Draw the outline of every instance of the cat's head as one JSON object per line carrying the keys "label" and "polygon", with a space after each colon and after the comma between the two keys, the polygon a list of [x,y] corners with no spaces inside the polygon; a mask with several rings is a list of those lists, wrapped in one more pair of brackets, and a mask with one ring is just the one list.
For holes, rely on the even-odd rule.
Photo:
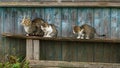
{"label": "cat's head", "polygon": [[42,23],[41,25],[41,29],[44,31],[46,31],[48,28],[49,24],[47,23]]}
{"label": "cat's head", "polygon": [[79,27],[81,26],[75,26],[74,25],[73,30],[74,35],[76,33],[78,33],[83,29]]}
{"label": "cat's head", "polygon": [[30,18],[28,18],[24,17],[22,20],[21,25],[26,26],[30,26],[31,25],[31,21]]}

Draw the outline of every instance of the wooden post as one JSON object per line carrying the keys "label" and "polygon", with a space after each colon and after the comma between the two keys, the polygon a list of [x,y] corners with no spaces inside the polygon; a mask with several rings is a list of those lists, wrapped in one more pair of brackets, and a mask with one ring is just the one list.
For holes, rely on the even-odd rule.
{"label": "wooden post", "polygon": [[32,39],[26,39],[26,59],[29,60],[33,60],[33,44]]}
{"label": "wooden post", "polygon": [[39,58],[40,51],[39,46],[39,40],[27,39],[26,40],[26,56],[27,60],[39,60],[40,56]]}
{"label": "wooden post", "polygon": [[39,48],[39,40],[33,40],[34,48],[34,60],[39,60],[40,49]]}

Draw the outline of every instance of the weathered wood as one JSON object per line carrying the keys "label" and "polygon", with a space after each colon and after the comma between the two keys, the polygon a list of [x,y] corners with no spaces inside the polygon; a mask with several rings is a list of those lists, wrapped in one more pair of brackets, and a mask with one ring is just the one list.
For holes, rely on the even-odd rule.
{"label": "weathered wood", "polygon": [[60,2],[62,3],[58,2],[0,2],[0,7],[120,7],[120,3],[118,2],[90,2],[86,1],[88,2]]}
{"label": "weathered wood", "polygon": [[40,67],[56,67],[65,68],[63,67],[72,68],[109,68],[107,67],[112,68],[119,68],[120,66],[120,64],[114,63],[101,63],[87,62],[74,62],[60,61],[40,61],[30,60],[30,66],[31,66],[35,67],[33,66]]}
{"label": "weathered wood", "polygon": [[33,40],[33,46],[34,50],[32,51],[34,51],[33,56],[34,56],[34,60],[39,60],[40,56],[39,58],[40,54],[40,41],[38,40]]}
{"label": "weathered wood", "polygon": [[12,38],[25,39],[36,39],[37,41],[37,39],[41,40],[45,40],[58,41],[70,41],[83,42],[92,42],[105,43],[120,43],[120,40],[118,39],[109,39],[105,38],[101,39],[97,38],[88,40],[85,40],[77,39],[69,37],[62,37],[52,38],[48,38],[35,36],[26,36],[17,34],[3,33],[2,36],[5,37]]}
{"label": "weathered wood", "polygon": [[33,48],[33,43],[32,39],[27,39],[26,42],[26,59],[29,60],[33,60],[34,59]]}

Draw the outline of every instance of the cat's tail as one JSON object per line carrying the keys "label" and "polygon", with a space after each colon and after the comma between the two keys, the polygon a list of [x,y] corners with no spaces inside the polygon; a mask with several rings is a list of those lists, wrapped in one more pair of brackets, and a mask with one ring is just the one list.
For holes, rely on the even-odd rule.
{"label": "cat's tail", "polygon": [[97,36],[100,37],[105,37],[107,35],[103,34],[101,35],[96,33]]}

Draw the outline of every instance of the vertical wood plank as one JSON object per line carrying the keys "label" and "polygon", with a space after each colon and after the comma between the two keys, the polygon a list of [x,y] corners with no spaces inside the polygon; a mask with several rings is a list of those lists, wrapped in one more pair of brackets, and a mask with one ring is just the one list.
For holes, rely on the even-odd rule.
{"label": "vertical wood plank", "polygon": [[[15,32],[14,31],[13,29],[13,32],[12,31],[12,27],[14,27],[13,23],[12,25],[11,23],[13,22],[9,19],[11,19],[12,13],[10,12],[12,12],[10,8],[4,8],[5,12],[4,10],[4,14],[3,18],[4,22],[2,23],[4,23],[3,32],[12,33]],[[9,55],[11,51],[10,50],[10,46],[11,42],[10,44],[10,39],[6,38],[3,39],[4,47],[4,57],[6,61],[8,55]],[[5,21],[5,19],[6,19],[6,20]],[[13,43],[14,43],[14,42],[13,41]]]}
{"label": "vertical wood plank", "polygon": [[27,60],[31,60],[35,58],[34,57],[33,54],[34,56],[33,51],[33,43],[32,39],[26,39],[26,56]]}
{"label": "vertical wood plank", "polygon": [[120,24],[120,9],[117,10],[118,14],[118,17],[117,22],[118,20],[117,24],[118,34],[118,38],[120,38],[120,28],[119,30]]}
{"label": "vertical wood plank", "polygon": [[56,36],[61,37],[62,35],[62,31],[61,33],[62,29],[61,18],[61,8],[54,8],[53,11],[54,9],[53,14],[53,23],[55,26],[58,32],[58,35]]}
{"label": "vertical wood plank", "polygon": [[112,11],[108,8],[105,8],[103,12],[103,18],[104,16],[103,21],[102,25],[101,23],[102,29],[102,30],[101,34],[105,34],[107,36],[104,38],[110,38],[111,36],[111,26],[110,28],[111,24],[110,21],[111,23],[110,19],[111,21],[110,17],[111,17],[110,11]]}
{"label": "vertical wood plank", "polygon": [[45,44],[48,43],[42,40],[40,40],[40,48],[41,46],[40,53],[40,60],[47,60],[47,56],[46,51],[48,52],[50,51],[46,50],[47,45]]}
{"label": "vertical wood plank", "polygon": [[54,59],[52,60],[62,60],[62,53],[61,42],[56,42],[58,41],[54,42],[51,43],[56,43],[52,46],[54,46],[54,50],[53,48],[54,54]]}
{"label": "vertical wood plank", "polygon": [[77,25],[81,26],[82,25],[86,23],[86,16],[87,18],[86,14],[87,10],[83,8],[78,8],[78,21]]}
{"label": "vertical wood plank", "polygon": [[[63,52],[63,59],[67,61],[77,61],[77,54],[78,52],[76,51],[79,51],[75,49],[77,49],[76,46],[77,48],[76,43],[70,42],[66,42],[68,43],[64,43],[63,48],[64,49]],[[64,51],[65,51],[65,52],[64,53]]]}
{"label": "vertical wood plank", "polygon": [[94,49],[94,62],[103,62],[103,58],[104,50],[103,51],[104,47],[102,44],[95,44]]}
{"label": "vertical wood plank", "polygon": [[69,8],[62,8],[62,37],[70,37],[71,36],[71,32],[70,34],[71,30],[68,28],[71,28],[71,24],[69,20],[70,20],[69,16],[70,18],[69,12],[70,14],[69,10],[70,12]]}
{"label": "vertical wood plank", "polygon": [[86,8],[86,17],[85,21],[86,19],[86,24],[91,25],[93,28],[94,26],[93,27],[94,23],[94,9],[92,8]]}
{"label": "vertical wood plank", "polygon": [[117,23],[118,15],[117,10],[119,9],[115,8],[112,8],[111,11],[111,39],[117,39],[118,35],[118,34],[117,31],[118,33]]}
{"label": "vertical wood plank", "polygon": [[111,55],[110,57],[111,51],[111,44],[104,44],[104,55],[103,56],[104,62],[111,62],[109,61],[113,59],[109,58],[113,56]]}
{"label": "vertical wood plank", "polygon": [[76,17],[78,16],[77,13],[78,13],[77,10],[78,9],[72,8],[69,9],[70,13],[69,12],[70,15],[70,19],[69,20],[70,26],[69,24],[70,34],[69,32],[70,36],[70,37],[74,37],[73,32],[73,28],[76,24],[77,25],[78,18]]}
{"label": "vertical wood plank", "polygon": [[[103,15],[103,9],[99,8],[101,9],[95,9],[94,12],[94,26],[96,30],[97,33],[100,34],[101,34],[102,30],[100,29],[103,28],[101,25],[103,22],[103,18],[104,20]],[[96,38],[99,38],[97,35]]]}
{"label": "vertical wood plank", "polygon": [[[2,63],[3,61],[4,51],[4,47],[3,49],[4,45],[3,39],[0,34],[0,59]],[[4,25],[3,21],[4,17],[3,19],[4,15],[3,17],[4,13],[4,9],[2,8],[0,8],[0,33],[3,33],[3,29]]]}
{"label": "vertical wood plank", "polygon": [[[89,44],[89,43],[85,44],[84,46],[86,46],[86,58],[87,58],[87,62],[94,62],[94,47],[95,47],[94,43],[93,44]],[[89,45],[88,44],[89,44]]]}
{"label": "vertical wood plank", "polygon": [[86,47],[88,47],[84,44],[86,43],[79,43],[78,46],[79,44],[78,51],[78,61],[82,62],[86,62],[87,60],[87,51]]}
{"label": "vertical wood plank", "polygon": [[38,40],[33,40],[33,44],[34,48],[33,46],[34,50],[34,55],[33,53],[34,57],[34,60],[39,60],[40,56],[39,58],[40,54],[40,41]]}
{"label": "vertical wood plank", "polygon": [[62,42],[62,60],[65,61],[71,61],[71,59],[72,59],[70,55],[71,54],[70,51],[71,53],[70,48],[71,47],[68,42]]}

